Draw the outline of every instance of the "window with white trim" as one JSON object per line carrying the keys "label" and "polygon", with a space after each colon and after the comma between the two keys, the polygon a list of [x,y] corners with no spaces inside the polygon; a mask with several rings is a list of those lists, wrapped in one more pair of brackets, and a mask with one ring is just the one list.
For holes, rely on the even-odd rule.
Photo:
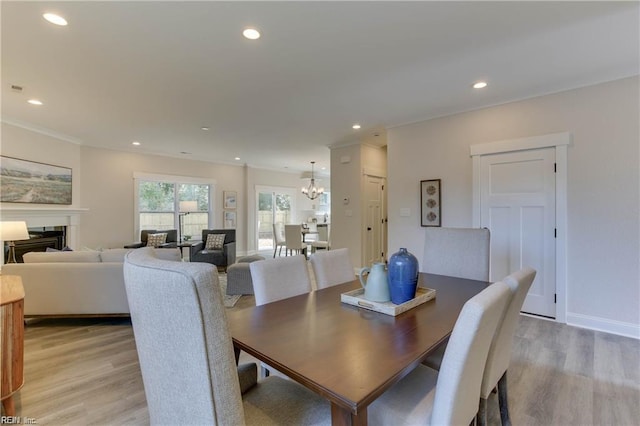
{"label": "window with white trim", "polygon": [[138,231],[146,229],[162,230],[177,229],[182,240],[199,239],[203,229],[212,229],[212,206],[213,182],[202,182],[202,179],[159,175],[145,175],[141,174],[136,176],[135,182],[136,202],[136,227]]}

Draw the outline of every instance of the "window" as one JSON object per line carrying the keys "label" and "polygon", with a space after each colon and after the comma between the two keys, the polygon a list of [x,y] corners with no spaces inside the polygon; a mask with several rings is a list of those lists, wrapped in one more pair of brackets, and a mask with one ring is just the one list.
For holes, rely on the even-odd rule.
{"label": "window", "polygon": [[212,202],[211,198],[213,183],[189,182],[189,180],[199,181],[203,179],[182,177],[136,174],[136,189],[137,233],[144,229],[166,230],[173,229],[178,229],[182,240],[199,239],[202,230],[212,228]]}

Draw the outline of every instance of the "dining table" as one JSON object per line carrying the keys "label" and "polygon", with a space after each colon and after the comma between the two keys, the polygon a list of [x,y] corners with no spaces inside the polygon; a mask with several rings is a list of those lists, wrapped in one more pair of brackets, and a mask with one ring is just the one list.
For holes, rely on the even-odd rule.
{"label": "dining table", "polygon": [[388,389],[409,373],[450,336],[463,305],[471,298],[488,286],[488,282],[420,273],[418,286],[436,290],[436,297],[396,316],[389,315],[341,302],[341,294],[362,287],[357,280],[259,306],[227,312],[237,361],[241,350],[272,367],[326,399],[331,404],[331,425],[367,425],[367,407]]}

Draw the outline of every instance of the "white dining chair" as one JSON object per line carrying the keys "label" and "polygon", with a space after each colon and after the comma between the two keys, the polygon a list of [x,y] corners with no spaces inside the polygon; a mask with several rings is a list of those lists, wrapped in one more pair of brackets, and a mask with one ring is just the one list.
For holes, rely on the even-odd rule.
{"label": "white dining chair", "polygon": [[328,225],[324,226],[318,226],[317,229],[318,234],[316,240],[311,241],[311,250],[313,254],[317,249],[330,250],[329,229]]}
{"label": "white dining chair", "polygon": [[318,424],[331,424],[331,409],[326,400],[293,381],[272,376],[257,383],[256,366],[252,364],[237,367],[222,294],[219,290],[217,269],[212,265],[204,263],[167,261],[158,259],[150,247],[128,252],[124,264],[124,280],[149,416],[149,423],[153,425],[173,423],[182,418],[182,423],[215,425]]}
{"label": "white dining chair", "polygon": [[301,253],[306,255],[307,243],[303,242],[303,238],[301,225],[297,225],[285,225],[285,254],[288,256],[290,252],[292,256],[294,253]]}
{"label": "white dining chair", "polygon": [[421,272],[436,274],[483,281],[489,281],[490,260],[490,231],[485,228],[450,228],[430,227],[425,229],[425,240],[423,260],[421,264]]}
{"label": "white dining chair", "polygon": [[492,338],[495,332],[499,321],[504,314],[509,297],[509,288],[504,282],[498,282],[491,285],[465,303],[451,334],[440,372],[420,365],[379,397],[368,407],[368,421],[370,425],[411,425],[416,424],[447,425],[469,425],[476,416],[483,372]]}
{"label": "white dining chair", "polygon": [[286,244],[286,239],[284,233],[284,225],[279,222],[273,224],[274,249],[273,257],[276,258],[276,252],[279,247],[279,255],[281,255],[281,250]]}
{"label": "white dining chair", "polygon": [[317,252],[311,255],[310,260],[315,279],[316,289],[321,289],[335,285],[340,284],[354,280],[356,277],[355,271],[350,259],[348,250],[347,248],[335,249],[337,250]]}

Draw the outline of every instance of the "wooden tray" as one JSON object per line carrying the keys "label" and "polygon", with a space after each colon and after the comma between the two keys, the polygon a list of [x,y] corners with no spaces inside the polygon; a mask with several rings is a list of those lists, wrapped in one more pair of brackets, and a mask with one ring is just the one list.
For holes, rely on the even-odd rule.
{"label": "wooden tray", "polygon": [[430,300],[435,298],[436,294],[436,289],[423,288],[419,287],[417,289],[415,298],[399,305],[397,305],[391,302],[376,302],[370,301],[364,298],[364,289],[358,289],[341,294],[341,302],[389,315],[396,316]]}

